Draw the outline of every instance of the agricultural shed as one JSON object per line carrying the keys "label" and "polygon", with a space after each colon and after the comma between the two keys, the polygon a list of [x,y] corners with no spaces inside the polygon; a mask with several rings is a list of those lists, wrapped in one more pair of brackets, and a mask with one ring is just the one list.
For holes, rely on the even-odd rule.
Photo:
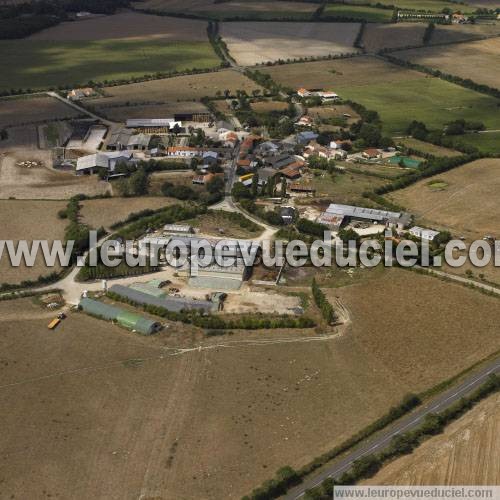
{"label": "agricultural shed", "polygon": [[117,321],[118,324],[130,330],[136,331],[145,335],[150,335],[161,329],[161,324],[143,317],[134,313],[88,298],[82,298],[78,307],[88,314],[103,319],[113,321]]}
{"label": "agricultural shed", "polygon": [[131,289],[136,290],[151,296],[159,298],[161,297],[165,297],[165,292],[158,287],[155,287],[147,283],[135,283],[131,285],[130,286]]}
{"label": "agricultural shed", "polygon": [[172,312],[180,312],[184,310],[197,310],[203,312],[210,312],[217,309],[218,304],[210,301],[189,299],[188,298],[164,296],[165,297],[156,297],[133,288],[120,285],[114,285],[110,288],[110,292],[115,293],[120,296],[128,299],[138,304],[145,305],[150,305],[164,308]]}

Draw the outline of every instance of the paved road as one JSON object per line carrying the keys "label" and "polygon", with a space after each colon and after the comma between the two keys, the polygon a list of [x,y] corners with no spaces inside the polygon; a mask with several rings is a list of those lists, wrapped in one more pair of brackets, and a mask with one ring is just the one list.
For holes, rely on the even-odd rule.
{"label": "paved road", "polygon": [[427,404],[401,420],[376,437],[333,464],[318,474],[305,481],[290,491],[284,498],[288,500],[293,500],[301,498],[307,489],[313,488],[329,477],[338,478],[351,467],[354,461],[364,456],[383,450],[390,442],[392,438],[398,434],[406,432],[418,426],[428,414],[442,411],[484,383],[490,374],[495,373],[500,374],[500,357],[480,370],[470,375],[460,384],[442,393]]}

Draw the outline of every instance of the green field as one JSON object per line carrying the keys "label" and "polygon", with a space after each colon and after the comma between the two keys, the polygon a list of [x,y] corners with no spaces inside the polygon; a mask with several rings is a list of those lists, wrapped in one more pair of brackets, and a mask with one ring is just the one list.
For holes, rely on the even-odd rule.
{"label": "green field", "polygon": [[389,9],[381,9],[373,7],[344,4],[330,4],[326,6],[323,16],[330,17],[336,16],[357,19],[363,19],[369,22],[391,22],[393,11]]}
{"label": "green field", "polygon": [[477,133],[467,134],[456,137],[454,144],[458,144],[460,143],[477,147],[481,152],[486,153],[500,153],[500,132],[492,132],[488,133],[475,134]]}
{"label": "green field", "polygon": [[374,85],[348,85],[335,87],[337,93],[343,97],[362,104],[369,109],[378,111],[382,119],[384,132],[388,134],[397,135],[404,133],[409,123],[413,120],[423,121],[429,128],[441,128],[448,122],[462,118],[468,121],[479,121],[484,123],[487,129],[500,129],[500,123],[499,100],[439,79],[429,77],[400,81],[396,84],[379,83]]}
{"label": "green field", "polygon": [[85,84],[91,80],[98,81],[125,79],[161,72],[171,72],[195,68],[206,69],[218,66],[220,62],[209,42],[168,42],[164,40],[144,39],[113,39],[113,40],[58,42],[23,40],[0,41],[0,62],[3,70],[0,74],[0,90],[27,88],[38,89],[61,85]]}

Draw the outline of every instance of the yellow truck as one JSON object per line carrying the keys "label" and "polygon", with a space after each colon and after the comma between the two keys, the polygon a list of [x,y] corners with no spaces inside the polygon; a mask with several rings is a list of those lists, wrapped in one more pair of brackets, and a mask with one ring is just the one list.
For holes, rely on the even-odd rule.
{"label": "yellow truck", "polygon": [[63,313],[59,313],[57,317],[52,320],[48,325],[48,329],[53,330],[60,324],[62,320],[66,318],[66,315]]}

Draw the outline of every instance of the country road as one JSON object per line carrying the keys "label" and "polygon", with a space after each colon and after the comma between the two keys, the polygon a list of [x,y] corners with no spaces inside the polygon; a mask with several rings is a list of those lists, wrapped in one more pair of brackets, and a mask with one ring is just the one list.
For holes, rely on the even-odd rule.
{"label": "country road", "polygon": [[479,371],[470,375],[458,385],[444,392],[396,423],[375,437],[320,472],[289,491],[283,498],[287,500],[295,500],[301,498],[307,490],[317,486],[328,478],[338,478],[351,467],[354,461],[364,456],[381,451],[388,445],[394,436],[416,428],[428,414],[440,412],[453,404],[485,382],[489,375],[495,373],[500,374],[500,356]]}

